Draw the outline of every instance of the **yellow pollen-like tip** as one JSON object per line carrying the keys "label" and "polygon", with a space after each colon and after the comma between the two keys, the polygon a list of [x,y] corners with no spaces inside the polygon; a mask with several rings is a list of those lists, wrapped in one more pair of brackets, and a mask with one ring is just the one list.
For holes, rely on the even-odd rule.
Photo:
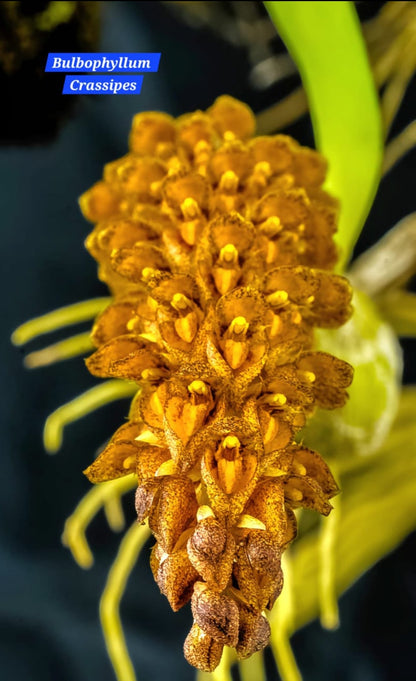
{"label": "yellow pollen-like tip", "polygon": [[147,430],[143,432],[139,435],[139,436],[135,438],[135,441],[142,442],[152,445],[156,445],[160,446],[159,438],[153,433],[151,431]]}
{"label": "yellow pollen-like tip", "polygon": [[209,391],[207,384],[200,380],[193,380],[188,386],[188,391],[191,393],[197,394],[201,396],[205,396],[208,395],[208,391]]}
{"label": "yellow pollen-like tip", "polygon": [[223,448],[231,449],[239,447],[240,443],[239,439],[235,436],[227,435],[224,439],[222,443]]}
{"label": "yellow pollen-like tip", "polygon": [[134,464],[136,461],[136,455],[130,455],[132,456],[128,456],[123,462],[123,468],[125,469],[129,469],[133,463]]}
{"label": "yellow pollen-like tip", "polygon": [[286,496],[290,498],[292,500],[296,502],[300,502],[303,498],[303,494],[299,489],[292,487],[286,489]]}
{"label": "yellow pollen-like tip", "polygon": [[282,229],[282,225],[280,220],[278,216],[269,216],[266,220],[262,225],[262,231],[266,233],[269,236],[273,236],[278,233]]}
{"label": "yellow pollen-like tip", "polygon": [[237,523],[237,527],[243,529],[249,529],[266,530],[266,526],[263,522],[256,518],[248,514],[242,514],[239,519]]}
{"label": "yellow pollen-like tip", "polygon": [[271,399],[271,403],[276,406],[283,406],[287,403],[287,398],[284,394],[280,393],[276,393],[272,395]]}
{"label": "yellow pollen-like tip", "polygon": [[145,267],[142,271],[142,279],[146,282],[156,275],[156,270],[153,268],[149,267]]}
{"label": "yellow pollen-like tip", "polygon": [[215,515],[213,511],[210,506],[206,505],[202,505],[198,508],[196,516],[197,518],[197,522],[200,522],[206,518],[211,517],[215,517]]}
{"label": "yellow pollen-like tip", "polygon": [[169,152],[173,152],[173,146],[171,142],[159,142],[156,147],[156,155],[161,156],[165,156],[169,154]]}
{"label": "yellow pollen-like tip", "polygon": [[302,463],[295,460],[294,459],[292,466],[293,470],[297,475],[301,476],[305,476],[307,472],[306,468]]}
{"label": "yellow pollen-like tip", "polygon": [[[99,232],[97,236],[97,241],[100,248],[101,248],[105,247],[106,241],[107,238],[110,231],[110,228],[106,228]],[[112,249],[115,250],[117,249]]]}
{"label": "yellow pollen-like tip", "polygon": [[194,152],[195,154],[199,154],[205,151],[208,151],[211,147],[211,145],[206,140],[202,139],[201,138],[194,146]]}
{"label": "yellow pollen-like tip", "polygon": [[257,163],[256,163],[254,167],[254,173],[263,175],[267,178],[269,178],[270,177],[272,173],[270,164],[266,161],[262,161]]}
{"label": "yellow pollen-like tip", "polygon": [[127,171],[128,172],[130,168],[130,165],[127,163],[125,163],[121,165],[116,169],[116,175],[117,175],[119,179],[123,179],[123,175],[124,177]]}
{"label": "yellow pollen-like tip", "polygon": [[308,297],[306,301],[308,304],[312,304],[315,300],[315,296],[312,295]]}
{"label": "yellow pollen-like tip", "polygon": [[160,378],[161,374],[160,370],[152,368],[148,369],[144,369],[141,373],[141,376],[143,380],[150,380]]}
{"label": "yellow pollen-like tip", "polygon": [[224,140],[228,142],[232,141],[236,139],[236,137],[235,133],[229,130],[228,130],[224,132],[223,136]]}
{"label": "yellow pollen-like tip", "polygon": [[193,220],[197,218],[200,214],[200,209],[198,203],[195,199],[191,197],[187,197],[181,204],[181,210],[185,220]]}
{"label": "yellow pollen-like tip", "polygon": [[232,244],[227,244],[221,248],[219,255],[219,260],[223,263],[232,264],[236,264],[238,260],[238,251],[236,247]]}
{"label": "yellow pollen-like tip", "polygon": [[158,195],[160,191],[162,184],[162,182],[160,181],[155,181],[150,184],[150,192],[154,195]]}
{"label": "yellow pollen-like tip", "polygon": [[128,211],[129,209],[129,201],[127,200],[121,200],[119,206],[121,214],[122,213],[124,213]]}
{"label": "yellow pollen-like tip", "polygon": [[302,316],[299,312],[295,312],[292,316],[292,322],[295,324],[300,324],[302,321]]}
{"label": "yellow pollen-like tip", "polygon": [[267,301],[274,306],[280,306],[285,305],[288,300],[288,296],[289,297],[287,292],[283,290],[279,290],[267,296]]}
{"label": "yellow pollen-like tip", "polygon": [[248,331],[249,325],[247,321],[243,316],[240,316],[233,319],[230,325],[229,330],[234,333],[238,335],[243,334],[245,335]]}
{"label": "yellow pollen-like tip", "polygon": [[157,343],[159,339],[157,335],[154,333],[150,332],[148,333],[143,333],[139,334],[139,338],[141,338],[148,341],[153,343]]}
{"label": "yellow pollen-like tip", "polygon": [[297,231],[302,234],[303,233],[304,233],[306,228],[304,224],[303,223],[299,225],[298,224]]}
{"label": "yellow pollen-like tip", "polygon": [[171,301],[171,305],[175,310],[180,311],[184,311],[188,309],[191,305],[191,301],[184,295],[180,293],[175,293],[172,298]]}
{"label": "yellow pollen-like tip", "polygon": [[171,459],[169,459],[161,464],[156,471],[155,474],[156,477],[167,475],[171,475],[175,473],[176,471],[176,466],[175,462]]}
{"label": "yellow pollen-like tip", "polygon": [[181,167],[181,163],[177,156],[172,156],[168,161],[168,169],[169,167],[168,174],[170,176],[176,174]]}
{"label": "yellow pollen-like tip", "polygon": [[313,372],[309,371],[303,371],[302,373],[304,378],[309,382],[312,383],[316,380],[316,376]]}
{"label": "yellow pollen-like tip", "polygon": [[159,304],[158,304],[157,300],[153,298],[150,296],[148,296],[146,302],[149,307],[152,311],[155,311],[158,307]]}
{"label": "yellow pollen-like tip", "polygon": [[136,315],[135,317],[133,317],[127,322],[126,327],[128,331],[134,331],[136,327],[140,320],[139,319]]}
{"label": "yellow pollen-like tip", "polygon": [[229,192],[233,192],[237,190],[239,179],[237,175],[232,170],[228,170],[223,173],[220,179],[219,185],[221,190]]}

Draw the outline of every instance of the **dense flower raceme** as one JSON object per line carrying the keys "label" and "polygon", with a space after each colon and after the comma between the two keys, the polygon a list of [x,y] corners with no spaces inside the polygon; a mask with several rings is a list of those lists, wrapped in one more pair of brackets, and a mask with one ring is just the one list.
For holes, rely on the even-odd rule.
{"label": "dense flower raceme", "polygon": [[267,646],[271,629],[263,612],[272,607],[283,586],[281,555],[296,534],[295,508],[307,507],[326,515],[332,510],[329,500],[339,489],[321,455],[296,442],[295,436],[316,407],[331,409],[344,405],[353,370],[347,363],[314,348],[313,327],[334,328],[344,323],[351,315],[351,289],[346,279],[330,272],[338,256],[332,238],[336,227],[337,203],[321,188],[327,167],[322,156],[285,136],[254,137],[254,117],[248,106],[224,95],[206,112],[198,111],[175,119],[161,113],[141,113],[134,118],[128,155],[105,166],[103,179],[80,198],[85,217],[97,224],[87,240],[87,247],[99,264],[99,275],[112,291],[113,301],[95,322],[91,338],[98,349],[86,362],[91,373],[100,377],[118,377],[140,384],[128,418],[85,474],[95,483],[137,473],[136,507],[140,523],[147,519],[156,540],[150,560],[155,579],[175,611],[191,600],[194,622],[183,647],[189,663],[208,672],[218,666],[224,646],[234,647],[241,658]]}

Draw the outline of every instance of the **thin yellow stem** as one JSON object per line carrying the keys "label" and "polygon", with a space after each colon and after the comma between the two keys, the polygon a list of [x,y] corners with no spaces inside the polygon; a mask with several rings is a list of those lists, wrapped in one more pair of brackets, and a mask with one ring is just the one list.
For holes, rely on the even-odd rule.
{"label": "thin yellow stem", "polygon": [[244,660],[240,660],[238,663],[241,681],[266,681],[266,675],[264,665],[263,652],[261,651]]}
{"label": "thin yellow stem", "polygon": [[366,251],[355,260],[349,271],[349,278],[353,286],[376,299],[377,304],[381,306],[380,297],[385,295],[390,290],[404,285],[416,273],[416,212],[404,217],[381,239],[372,247]]}
{"label": "thin yellow stem", "polygon": [[12,335],[12,342],[16,345],[20,346],[30,341],[38,336],[54,331],[70,325],[79,323],[93,318],[109,305],[111,301],[111,297],[101,297],[80,302],[60,308],[39,317],[29,320],[17,328]]}
{"label": "thin yellow stem", "polygon": [[338,496],[332,503],[334,507],[329,516],[321,519],[320,547],[319,590],[320,614],[320,620],[323,627],[330,630],[336,629],[339,625],[339,615],[336,582],[336,547],[340,522],[341,508],[341,501]]}
{"label": "thin yellow stem", "polygon": [[414,73],[414,67],[413,60],[407,60],[403,54],[401,68],[396,70],[387,85],[381,99],[381,107],[383,118],[385,136],[387,137],[388,133],[398,111],[409,83]]}
{"label": "thin yellow stem", "polygon": [[128,652],[120,618],[119,608],[121,599],[125,590],[127,581],[137,560],[141,550],[150,534],[149,527],[135,523],[127,532],[122,541],[116,558],[110,570],[105,588],[100,601],[100,615],[103,633],[108,653],[112,663],[116,677],[118,681],[136,681],[134,669]]}
{"label": "thin yellow stem", "polygon": [[257,134],[270,134],[285,127],[294,122],[302,116],[308,111],[308,101],[303,87],[299,87],[282,100],[257,114],[256,118],[257,124]]}
{"label": "thin yellow stem", "polygon": [[282,630],[278,630],[272,637],[271,643],[276,662],[282,681],[302,681],[302,678],[296,662],[290,642],[290,638],[286,632]]}
{"label": "thin yellow stem", "polygon": [[105,501],[104,510],[107,521],[111,529],[116,532],[120,532],[124,528],[125,524],[125,519],[120,496],[114,496]]}
{"label": "thin yellow stem", "polygon": [[33,369],[48,365],[90,352],[94,349],[89,332],[84,332],[50,345],[38,351],[32,352],[25,357],[24,363],[27,368]]}
{"label": "thin yellow stem", "polygon": [[[86,568],[91,567],[94,561],[93,556],[85,536],[85,532],[91,521],[100,510],[107,507],[114,499],[119,500],[122,495],[134,488],[137,484],[137,479],[135,475],[129,475],[119,479],[97,484],[86,494],[66,521],[62,537],[63,544],[69,548],[75,560],[81,567]],[[114,529],[113,525],[110,526]]]}
{"label": "thin yellow stem", "polygon": [[47,419],[44,428],[43,438],[45,448],[48,453],[53,454],[57,452],[61,446],[63,437],[63,428],[67,425],[79,419],[97,409],[113,401],[131,396],[135,394],[139,388],[136,383],[113,379],[105,382],[92,388],[55,410]]}
{"label": "thin yellow stem", "polygon": [[394,167],[396,163],[416,145],[416,120],[414,120],[386,146],[382,169],[383,175],[389,172],[390,169]]}
{"label": "thin yellow stem", "polygon": [[293,653],[290,642],[290,636],[294,628],[294,612],[293,591],[291,569],[292,569],[290,557],[287,550],[282,560],[285,584],[271,617],[272,622],[271,631],[271,646],[273,654],[275,658],[282,681],[303,681]]}
{"label": "thin yellow stem", "polygon": [[416,294],[402,289],[393,289],[376,299],[383,317],[389,322],[400,337],[408,337],[412,338],[416,337]]}
{"label": "thin yellow stem", "polygon": [[198,671],[196,677],[196,681],[232,681],[231,671],[232,657],[232,652],[230,648],[225,645],[222,654],[221,660],[217,668],[212,672],[208,672]]}

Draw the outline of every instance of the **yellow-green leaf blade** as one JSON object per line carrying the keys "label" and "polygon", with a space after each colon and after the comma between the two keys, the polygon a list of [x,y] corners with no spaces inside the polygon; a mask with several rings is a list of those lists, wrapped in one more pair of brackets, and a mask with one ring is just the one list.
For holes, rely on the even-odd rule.
{"label": "yellow-green leaf blade", "polygon": [[369,211],[379,183],[383,151],[382,124],[377,94],[358,18],[353,3],[326,1],[302,2],[268,2],[264,3],[277,29],[298,67],[308,97],[317,148],[330,161],[326,188],[341,200],[341,215],[336,239],[340,249],[340,267],[344,266],[349,258]]}

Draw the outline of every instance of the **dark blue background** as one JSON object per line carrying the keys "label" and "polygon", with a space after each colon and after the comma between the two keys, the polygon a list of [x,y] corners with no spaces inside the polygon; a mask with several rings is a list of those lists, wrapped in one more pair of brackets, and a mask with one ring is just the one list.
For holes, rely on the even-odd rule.
{"label": "dark blue background", "polygon": [[[257,112],[280,96],[294,81],[260,94],[251,89],[247,80],[248,64],[244,50],[232,47],[206,30],[185,28],[163,5],[153,2],[103,3],[101,51],[162,51],[159,73],[145,75],[141,96],[83,97],[56,139],[47,146],[3,148],[0,153],[1,279],[1,457],[0,532],[0,678],[10,681],[90,681],[112,681],[114,675],[106,655],[98,621],[98,601],[120,538],[108,529],[101,513],[87,533],[97,562],[91,570],[82,572],[59,542],[65,519],[91,486],[81,473],[105,439],[119,426],[127,411],[127,402],[114,404],[67,428],[63,448],[55,457],[47,457],[42,446],[42,426],[50,411],[96,383],[79,358],[31,373],[22,367],[23,352],[9,346],[11,330],[29,318],[58,307],[107,293],[96,277],[96,266],[82,245],[90,228],[79,212],[76,198],[99,178],[104,164],[126,153],[129,128],[134,112],[163,109],[174,115],[210,105],[216,96],[226,92],[247,101]],[[306,681],[413,681],[416,598],[414,539],[410,539],[373,569],[341,601],[342,628],[333,634],[322,631],[316,622],[294,636],[294,649]],[[154,584],[149,567],[147,546],[132,576],[122,606],[122,616],[138,679],[190,681],[195,674],[182,658],[181,646],[191,621],[189,607],[174,615]],[[414,151],[384,180],[359,245],[361,251],[414,208],[413,179]],[[303,144],[314,144],[308,118],[289,129]],[[395,128],[399,129],[415,114],[410,92]],[[125,500],[127,518],[133,520],[132,499]],[[415,343],[407,343],[406,357],[410,360]],[[269,658],[270,679],[279,678]],[[416,379],[414,366],[407,372],[407,381]],[[31,101],[22,102],[30,121]],[[41,348],[44,342],[36,340],[29,349]],[[53,334],[47,342],[67,335]],[[49,74],[51,79],[63,79],[62,75]]]}

